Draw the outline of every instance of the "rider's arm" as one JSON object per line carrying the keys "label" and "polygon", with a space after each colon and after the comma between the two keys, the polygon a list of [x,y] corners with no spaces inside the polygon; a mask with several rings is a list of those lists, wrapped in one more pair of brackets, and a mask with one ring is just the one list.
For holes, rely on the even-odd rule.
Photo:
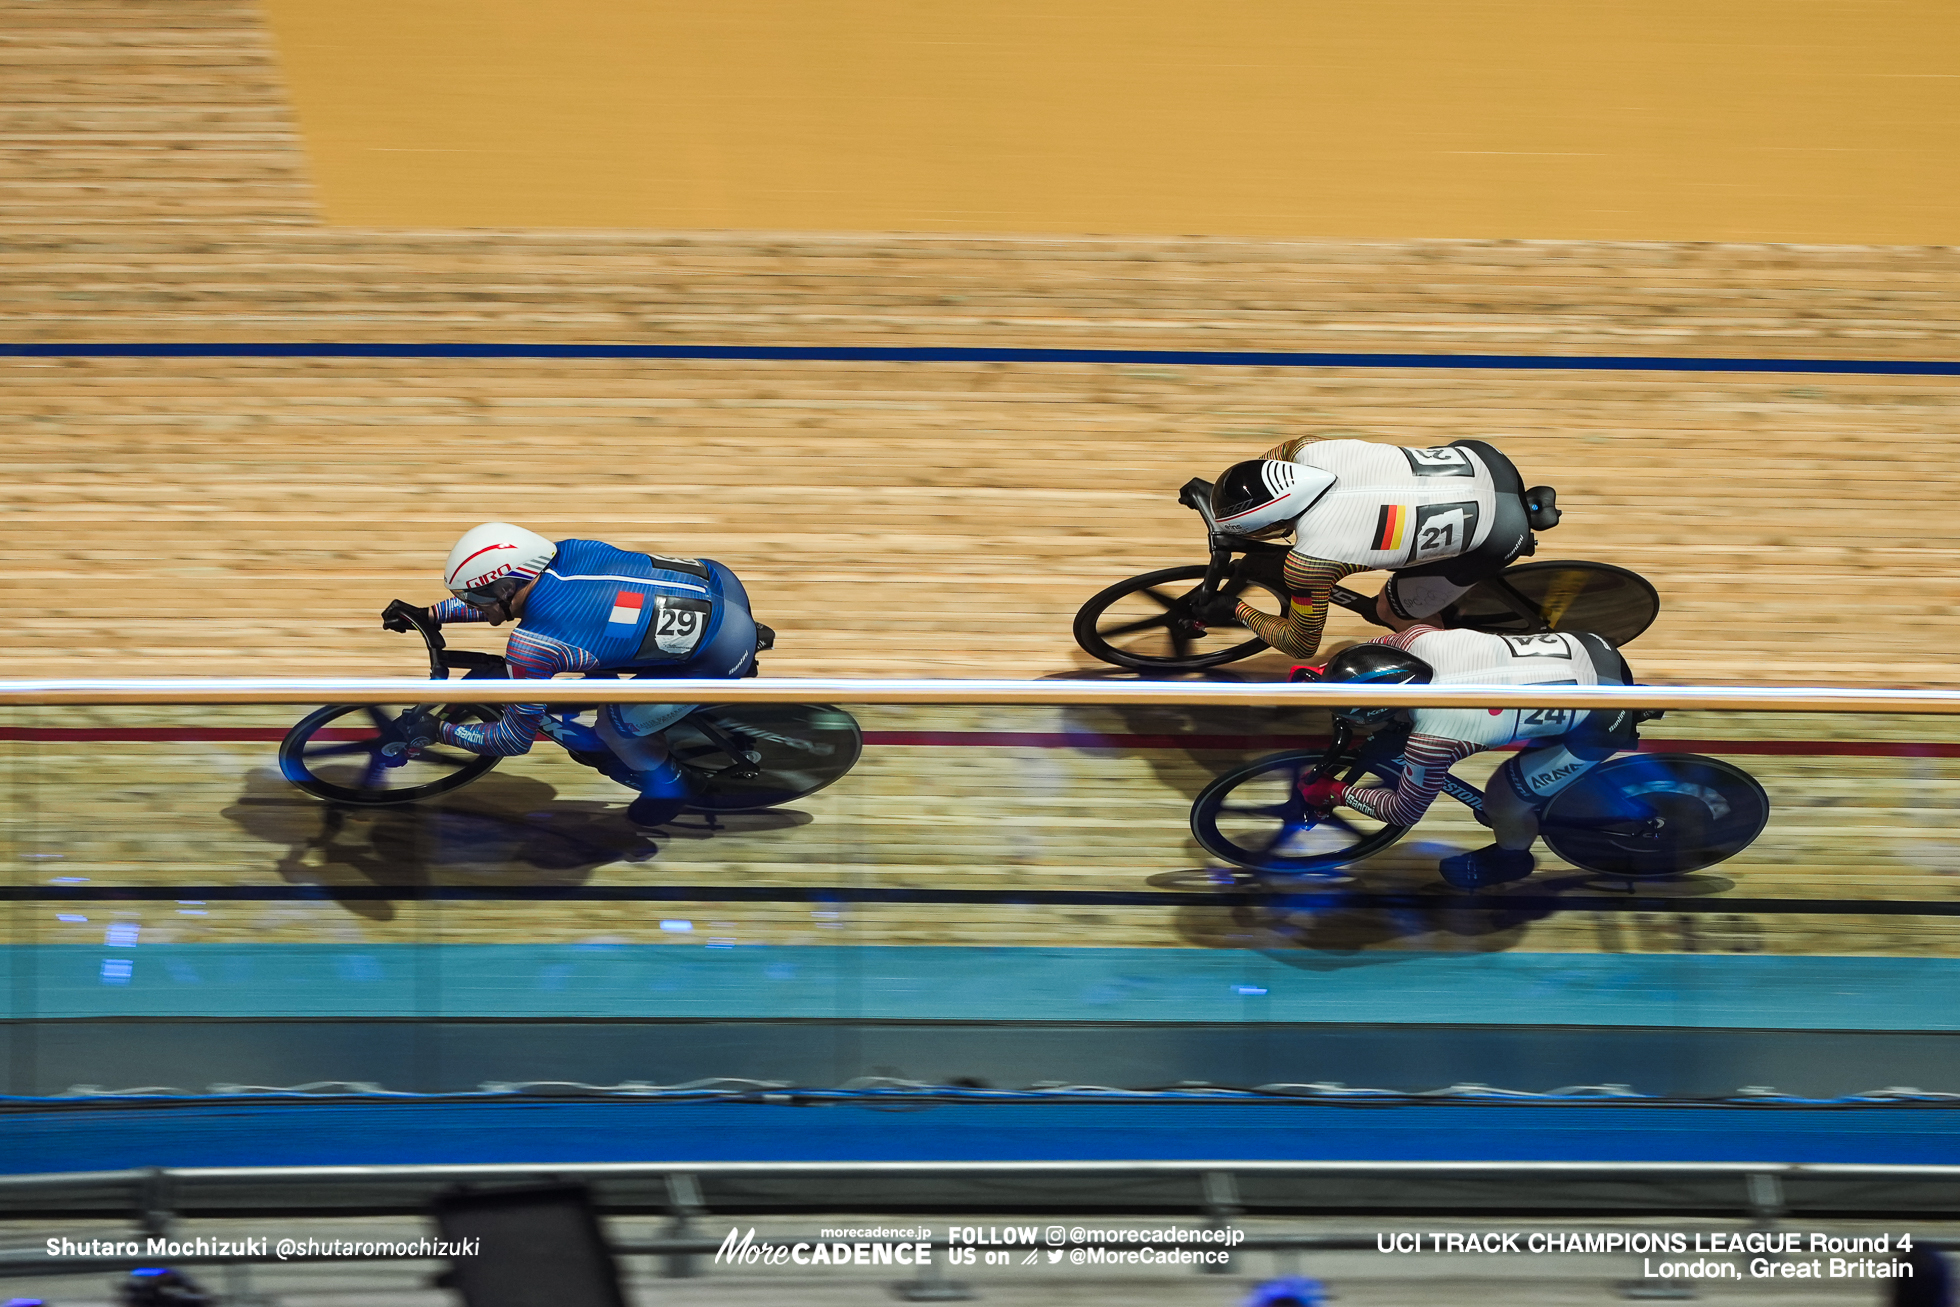
{"label": "rider's arm", "polygon": [[488,620],[488,614],[465,603],[459,599],[451,597],[430,606],[428,611],[432,619],[439,625],[466,622],[482,622]]}
{"label": "rider's arm", "polygon": [[1302,449],[1323,438],[1314,436],[1303,436],[1290,439],[1260,455],[1261,459],[1276,461],[1293,461]]}
{"label": "rider's arm", "polygon": [[[510,704],[496,723],[442,724],[440,733],[444,742],[474,753],[508,757],[528,752],[534,742],[546,710],[546,704]],[[591,670],[598,665],[598,658],[581,648],[521,629],[512,633],[504,656],[512,679],[548,679],[560,672]]]}
{"label": "rider's arm", "polygon": [[1295,552],[1288,554],[1283,575],[1292,596],[1285,617],[1266,614],[1241,601],[1235,612],[1240,621],[1268,644],[1297,657],[1310,657],[1318,648],[1326,622],[1332,587],[1341,579],[1366,568],[1312,557]]}
{"label": "rider's arm", "polygon": [[1482,746],[1435,736],[1411,734],[1406,745],[1404,766],[1399,784],[1392,790],[1385,787],[1349,787],[1339,801],[1349,807],[1392,825],[1409,826],[1419,820],[1440,792],[1449,768],[1453,763],[1481,751]]}
{"label": "rider's arm", "polygon": [[1399,631],[1372,639],[1362,643],[1382,644],[1404,651],[1410,650],[1416,638],[1422,635],[1437,633],[1445,629],[1429,621],[1419,621],[1408,626]]}

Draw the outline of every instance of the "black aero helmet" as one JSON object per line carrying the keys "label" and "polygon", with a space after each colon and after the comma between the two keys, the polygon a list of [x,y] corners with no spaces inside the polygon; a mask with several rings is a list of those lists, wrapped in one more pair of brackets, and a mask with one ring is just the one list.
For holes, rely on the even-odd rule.
{"label": "black aero helmet", "polygon": [[[1364,643],[1345,650],[1326,665],[1322,680],[1328,683],[1369,684],[1430,684],[1435,676],[1432,665],[1413,654],[1384,644]],[[1358,724],[1370,724],[1384,720],[1399,710],[1392,707],[1344,707],[1333,710],[1336,717]]]}
{"label": "black aero helmet", "polygon": [[1219,530],[1245,535],[1300,516],[1331,488],[1337,478],[1322,469],[1289,461],[1258,459],[1233,464],[1214,483],[1211,494],[1212,516]]}

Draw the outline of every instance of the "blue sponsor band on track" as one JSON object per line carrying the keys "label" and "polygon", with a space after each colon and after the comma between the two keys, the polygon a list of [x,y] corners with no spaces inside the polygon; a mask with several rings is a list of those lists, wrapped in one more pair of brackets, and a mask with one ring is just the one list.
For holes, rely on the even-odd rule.
{"label": "blue sponsor band on track", "polygon": [[596,1162],[941,1162],[1203,1160],[1307,1161],[1761,1163],[1936,1165],[1960,1163],[1960,1136],[1951,1129],[1951,1110],[1935,1107],[1781,1109],[1770,1115],[1749,1107],[1381,1105],[947,1104],[903,1112],[846,1106],[822,1110],[778,1104],[527,1101],[315,1103],[192,1102],[167,1108],[92,1102],[86,1109],[9,1110],[0,1140],[0,1168],[19,1174],[198,1166],[569,1164]]}

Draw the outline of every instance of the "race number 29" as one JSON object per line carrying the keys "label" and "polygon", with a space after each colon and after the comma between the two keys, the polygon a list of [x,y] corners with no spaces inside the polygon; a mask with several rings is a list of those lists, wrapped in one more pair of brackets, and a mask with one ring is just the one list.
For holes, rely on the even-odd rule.
{"label": "race number 29", "polygon": [[692,655],[703,637],[713,606],[702,600],[661,596],[640,656],[656,655],[667,658],[685,658]]}

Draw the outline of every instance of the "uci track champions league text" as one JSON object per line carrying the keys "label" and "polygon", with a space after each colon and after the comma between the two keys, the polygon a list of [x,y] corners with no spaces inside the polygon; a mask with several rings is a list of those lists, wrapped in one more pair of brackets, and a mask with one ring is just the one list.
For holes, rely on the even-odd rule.
{"label": "uci track champions league text", "polygon": [[1901,1258],[1913,1250],[1911,1233],[1840,1236],[1813,1232],[1635,1231],[1398,1232],[1377,1234],[1377,1251],[1386,1254],[1497,1254],[1616,1253],[1641,1256],[1642,1278],[1675,1281],[1715,1279],[1889,1279],[1913,1276],[1913,1266]]}
{"label": "uci track champions league text", "polygon": [[[952,1226],[946,1231],[943,1250],[947,1266],[1059,1265],[1065,1257],[1070,1265],[1192,1266],[1229,1264],[1230,1249],[1245,1240],[1245,1231],[1222,1227],[1186,1227],[1168,1226],[1105,1228],[1050,1226]],[[746,1233],[731,1227],[715,1257],[716,1264],[760,1266],[932,1266],[935,1247],[930,1227],[824,1229],[817,1240],[794,1241],[757,1238],[753,1226]]]}

